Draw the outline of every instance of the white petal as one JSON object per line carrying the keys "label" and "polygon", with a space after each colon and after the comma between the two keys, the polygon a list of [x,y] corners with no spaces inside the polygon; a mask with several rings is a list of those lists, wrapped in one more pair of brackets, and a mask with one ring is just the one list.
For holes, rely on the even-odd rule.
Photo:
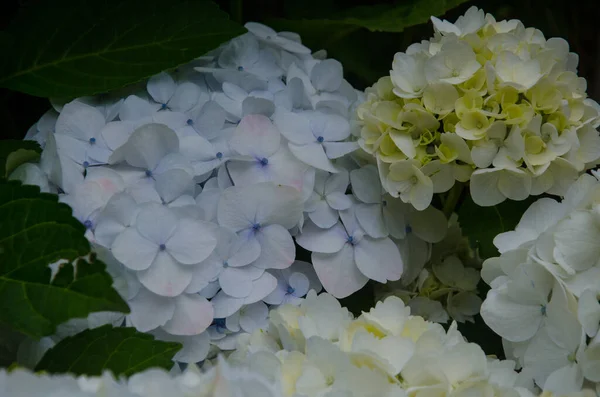
{"label": "white petal", "polygon": [[319,91],[330,91],[328,92],[336,91],[341,85],[343,78],[343,67],[339,61],[332,59],[327,59],[320,62],[312,68],[310,78],[313,85]]}
{"label": "white petal", "polygon": [[273,115],[273,121],[283,136],[291,142],[298,145],[309,144],[307,143],[315,142],[316,138],[312,133],[309,121],[304,115],[290,112],[279,111]]}
{"label": "white petal", "polygon": [[184,82],[178,86],[175,91],[168,103],[169,108],[175,111],[182,112],[186,112],[193,108],[197,104],[199,99],[202,92],[199,86],[191,82]]}
{"label": "white petal", "polygon": [[154,260],[159,251],[158,245],[141,236],[135,228],[128,228],[116,237],[111,247],[112,252],[116,259],[128,268],[134,270],[144,270],[149,268]]}
{"label": "white petal", "polygon": [[312,255],[312,261],[319,279],[328,293],[339,299],[346,297],[359,290],[367,283],[368,279],[357,268],[354,261],[354,249],[349,245],[345,245],[339,252],[332,254],[323,254],[314,252]]}
{"label": "white petal", "polygon": [[165,324],[169,320],[171,319],[175,310],[175,303],[174,299],[160,296],[153,293],[142,287],[137,295],[131,300],[128,303],[131,309],[131,312],[128,317],[132,324],[139,332],[146,332]]}
{"label": "white petal", "polygon": [[223,291],[230,296],[237,298],[245,298],[252,293],[253,285],[252,281],[258,277],[254,277],[253,270],[258,268],[251,266],[244,266],[246,267],[237,268],[229,267],[224,269],[219,276],[219,283]]}
{"label": "white petal", "polygon": [[500,176],[497,169],[486,169],[482,170],[478,170],[473,173],[471,177],[470,187],[471,197],[475,203],[481,206],[493,206],[504,201],[506,198],[498,187]]}
{"label": "white petal", "polygon": [[257,232],[256,237],[261,246],[261,252],[259,257],[252,263],[257,267],[265,269],[273,268],[274,269],[283,269],[289,267],[293,262],[295,258],[295,247],[293,239],[287,230],[280,225],[272,224],[262,228]]}
{"label": "white petal", "polygon": [[253,290],[251,294],[244,299],[244,304],[249,304],[257,302],[263,299],[267,296],[276,288],[277,284],[277,280],[274,276],[267,272],[265,272],[258,279],[253,282]]}
{"label": "white petal", "polygon": [[191,193],[191,187],[193,187],[193,182],[192,175],[181,169],[172,169],[155,176],[155,188],[160,197],[168,204],[185,193]]}
{"label": "white petal", "polygon": [[138,215],[136,219],[136,228],[141,235],[158,246],[166,243],[176,229],[177,223],[177,218],[173,211],[165,206],[155,203],[148,203],[143,208]]}
{"label": "white petal", "polygon": [[296,145],[289,142],[288,146],[291,152],[301,161],[318,169],[334,173],[338,171],[331,161],[326,155],[322,145],[318,143],[311,143],[303,145]]}
{"label": "white petal", "polygon": [[141,283],[152,292],[162,296],[166,296],[170,297],[177,296],[183,292],[189,284],[191,280],[193,272],[193,268],[188,266],[182,265],[178,263],[166,252],[159,252],[150,268],[138,273],[138,278]]}
{"label": "white petal", "polygon": [[172,77],[168,73],[162,72],[152,77],[148,80],[147,89],[149,93],[155,101],[161,104],[167,104],[175,92],[176,85]]}
{"label": "white petal", "polygon": [[213,320],[213,310],[212,306],[205,298],[195,294],[183,294],[175,299],[175,310],[173,316],[162,328],[169,333],[175,335],[185,335],[190,336],[199,334],[206,330]]}
{"label": "white petal", "polygon": [[247,306],[242,309],[243,313],[240,317],[240,325],[243,330],[251,334],[254,330],[264,328],[267,324],[267,318],[269,310],[266,304],[262,302],[257,302]]}
{"label": "white petal", "polygon": [[90,106],[78,101],[72,101],[64,106],[56,121],[55,130],[57,134],[64,134],[83,141],[86,141],[93,137],[96,137],[99,132],[105,125],[105,120],[101,112],[94,107]]}
{"label": "white petal", "polygon": [[379,238],[387,237],[389,233],[383,218],[382,207],[380,204],[361,204],[356,204],[355,208],[356,218],[361,226],[370,237]]}
{"label": "white petal", "polygon": [[350,172],[350,177],[353,193],[360,201],[370,204],[381,203],[381,186],[379,180],[377,168],[372,165],[368,165],[362,168],[354,170]]}
{"label": "white petal", "polygon": [[403,271],[403,263],[397,246],[389,238],[381,239],[375,239],[365,236],[354,248],[356,265],[363,274],[371,279],[384,283],[388,280],[394,281],[399,279]]}
{"label": "white petal", "polygon": [[192,364],[202,361],[206,358],[209,352],[210,344],[210,337],[208,332],[204,332],[193,336],[178,336],[170,334],[161,329],[157,329],[151,332],[158,340],[176,342],[181,343],[183,346],[181,350],[177,352],[173,358],[174,361]]}
{"label": "white petal", "polygon": [[308,213],[308,215],[312,222],[317,226],[324,229],[329,228],[336,224],[339,218],[338,212],[332,209],[325,200],[319,200],[314,206],[312,211]]}
{"label": "white petal", "polygon": [[178,223],[176,228],[170,239],[165,244],[168,252],[178,261],[183,264],[190,265],[199,263],[209,256],[216,246],[217,242],[217,226],[212,223],[188,219],[181,219]]}
{"label": "white petal", "polygon": [[152,170],[157,166],[160,160],[168,154],[177,152],[179,148],[179,144],[177,136],[175,132],[169,128],[161,124],[147,124],[133,131],[127,143],[114,152],[114,156],[118,156],[118,152],[122,152],[125,160],[128,164],[137,167]]}
{"label": "white petal", "polygon": [[326,154],[329,159],[337,159],[355,151],[360,148],[357,142],[324,142],[323,145]]}
{"label": "white petal", "polygon": [[349,195],[347,195],[341,192],[332,192],[326,196],[326,201],[328,205],[332,208],[336,210],[346,210],[352,206],[352,201]]}
{"label": "white petal", "polygon": [[131,95],[126,98],[121,107],[119,111],[119,118],[124,121],[134,121],[136,122],[140,120],[150,118],[158,109],[159,111],[161,105],[148,102],[148,100],[139,97],[135,95]]}
{"label": "white petal", "polygon": [[302,247],[310,251],[329,254],[339,252],[346,243],[348,238],[348,235],[342,224],[338,222],[332,227],[328,229],[322,229],[310,222],[305,225],[300,235],[296,237],[296,242]]}
{"label": "white petal", "polygon": [[293,295],[300,297],[306,295],[309,290],[310,282],[307,276],[302,273],[294,272],[289,276],[289,283],[290,287],[294,289]]}

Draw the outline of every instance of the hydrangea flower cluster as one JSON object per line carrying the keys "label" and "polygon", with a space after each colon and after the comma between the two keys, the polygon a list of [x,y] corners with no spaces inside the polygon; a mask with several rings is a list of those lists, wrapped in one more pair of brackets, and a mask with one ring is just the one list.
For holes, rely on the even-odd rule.
{"label": "hydrangea flower cluster", "polygon": [[231,367],[225,360],[220,359],[218,365],[205,372],[201,372],[197,366],[192,364],[182,373],[175,368],[169,373],[160,369],[151,369],[135,374],[128,379],[115,379],[108,371],[98,377],[36,374],[23,369],[16,369],[7,373],[5,369],[0,370],[0,394],[4,396],[19,397],[42,397],[50,396],[73,397],[103,397],[107,396],[120,397],[148,397],[157,396],[190,397],[281,397],[278,388],[257,372],[247,368],[241,369]]}
{"label": "hydrangea flower cluster", "polygon": [[421,254],[428,258],[426,263],[420,261],[421,267],[410,267],[403,275],[400,281],[376,286],[375,295],[377,300],[392,295],[400,297],[411,310],[411,314],[420,316],[429,321],[445,323],[451,318],[457,322],[474,321],[474,316],[479,313],[482,300],[478,295],[477,288],[480,278],[481,260],[471,248],[468,239],[463,236],[456,214],[453,214],[448,224],[448,231],[445,238],[438,243],[432,245],[429,252],[421,247]]}
{"label": "hydrangea flower cluster", "polygon": [[497,235],[494,242],[501,255],[484,261],[481,277],[492,287],[481,307],[481,314],[488,326],[503,338],[507,356],[514,358],[522,369],[522,373],[534,379],[540,387],[553,387],[560,384],[572,387],[593,386],[600,392],[600,272],[599,229],[600,181],[585,173],[569,189],[561,202],[546,197],[534,202],[523,215],[515,230]]}
{"label": "hydrangea flower cluster", "polygon": [[[356,319],[330,295],[325,293],[318,295],[312,290],[300,306],[285,305],[271,311],[269,330],[255,332],[241,340],[240,347],[227,358],[234,365],[249,365],[275,383],[280,383],[284,396],[331,396],[335,395],[354,396],[466,396],[533,396],[528,384],[513,370],[515,363],[487,357],[479,346],[466,342],[453,323],[447,331],[439,324],[425,321],[422,317],[410,315],[410,310],[399,297],[389,297]],[[545,396],[578,395],[582,388],[570,389],[562,384],[546,390]]]}
{"label": "hydrangea flower cluster", "polygon": [[[131,309],[129,316],[101,313],[63,325],[59,333],[41,344],[46,347],[75,331],[105,322],[126,324],[165,340],[181,342],[185,348],[174,358],[182,362],[200,362],[213,350],[233,350],[238,336],[266,326],[269,306],[297,302],[311,289],[325,289],[340,299],[362,288],[370,279],[383,283],[401,278],[404,267],[421,267],[425,260],[418,248],[444,239],[446,220],[443,214],[432,207],[420,212],[386,193],[379,181],[376,167],[354,159],[351,153],[360,147],[352,135],[351,116],[361,96],[344,80],[341,63],[305,48],[296,34],[276,32],[261,24],[247,23],[249,32],[175,71],[161,73],[138,85],[112,94],[79,98],[67,103],[56,103],[31,129],[26,138],[38,141],[44,148],[39,164],[24,164],[10,176],[59,194],[86,228],[86,235],[110,272]],[[296,260],[296,243],[312,252],[312,264]],[[28,345],[23,356],[38,356]]]}
{"label": "hydrangea flower cluster", "polygon": [[578,55],[569,52],[569,44],[561,38],[545,39],[541,31],[524,27],[519,20],[499,21],[475,7],[471,8],[453,24],[431,17],[436,33],[430,40],[414,44],[395,55],[390,74],[365,91],[368,99],[357,109],[361,126],[359,144],[368,153],[374,156],[386,191],[421,210],[429,205],[433,194],[447,191],[457,182],[470,182],[470,191],[474,201],[481,206],[493,206],[507,199],[520,200],[546,192],[561,195],[580,173],[598,163],[600,156],[600,138],[596,129],[600,124],[600,105],[586,97],[586,80],[577,76]]}

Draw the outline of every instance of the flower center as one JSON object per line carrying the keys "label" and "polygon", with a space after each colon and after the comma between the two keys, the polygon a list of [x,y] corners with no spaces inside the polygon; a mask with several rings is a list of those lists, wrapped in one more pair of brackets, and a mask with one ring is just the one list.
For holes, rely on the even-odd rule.
{"label": "flower center", "polygon": [[224,261],[223,264],[223,268],[228,268],[229,266],[229,265],[227,261]]}
{"label": "flower center", "polygon": [[267,158],[263,158],[259,160],[260,164],[263,166],[269,165],[268,164],[269,162]]}
{"label": "flower center", "polygon": [[409,182],[413,185],[416,185],[418,182],[418,180],[416,176],[412,176],[409,181],[411,181]]}
{"label": "flower center", "polygon": [[88,166],[90,165],[88,161],[84,161],[82,164],[84,168],[90,167]]}
{"label": "flower center", "polygon": [[84,225],[86,229],[91,229],[93,225],[92,223],[93,222],[89,220],[85,220],[83,224]]}
{"label": "flower center", "polygon": [[324,141],[324,137],[322,136],[320,136],[317,138],[317,142],[322,143]]}
{"label": "flower center", "polygon": [[288,286],[286,291],[288,295],[289,294],[290,295],[294,293],[295,291],[295,289],[293,287],[289,286]]}
{"label": "flower center", "polygon": [[411,233],[412,231],[412,227],[409,225],[408,224],[405,228],[405,232],[407,233]]}
{"label": "flower center", "polygon": [[93,137],[89,139],[89,143],[92,144],[92,145],[96,143],[96,139],[97,138]]}
{"label": "flower center", "polygon": [[188,119],[186,122],[188,126],[189,125],[190,126],[194,124],[194,121],[192,119]]}
{"label": "flower center", "polygon": [[242,66],[238,66],[237,69],[239,71],[244,71],[244,67]]}
{"label": "flower center", "polygon": [[542,315],[545,316],[547,311],[546,305],[542,305],[540,309]]}
{"label": "flower center", "polygon": [[355,240],[353,236],[348,236],[347,241],[350,245],[355,245]]}
{"label": "flower center", "polygon": [[166,246],[164,243],[159,245],[159,249],[160,251],[164,251],[166,250]]}
{"label": "flower center", "polygon": [[458,77],[460,74],[461,73],[457,70],[453,70],[452,72],[452,76],[454,77]]}
{"label": "flower center", "polygon": [[153,173],[152,174],[152,170],[148,169],[145,171],[145,175],[148,177],[152,177]]}
{"label": "flower center", "polygon": [[255,223],[252,225],[252,229],[255,231],[259,231],[261,228],[262,227],[260,223]]}
{"label": "flower center", "polygon": [[222,152],[217,152],[216,154],[216,158],[219,159],[221,159],[223,156]]}
{"label": "flower center", "polygon": [[161,108],[159,109],[163,110],[167,109],[167,105],[168,104],[165,103],[161,104]]}

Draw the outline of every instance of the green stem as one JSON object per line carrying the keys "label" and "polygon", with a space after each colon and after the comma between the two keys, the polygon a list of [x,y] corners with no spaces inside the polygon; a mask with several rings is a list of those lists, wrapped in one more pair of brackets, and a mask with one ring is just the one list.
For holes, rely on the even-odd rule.
{"label": "green stem", "polygon": [[453,212],[460,199],[465,186],[464,183],[456,182],[449,192],[444,203],[443,208],[443,212],[446,216],[449,219]]}

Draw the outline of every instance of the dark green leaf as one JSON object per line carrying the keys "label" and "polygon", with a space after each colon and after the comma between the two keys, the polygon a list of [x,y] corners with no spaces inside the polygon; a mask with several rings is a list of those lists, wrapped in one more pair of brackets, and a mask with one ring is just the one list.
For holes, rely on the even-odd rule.
{"label": "dark green leaf", "polygon": [[481,207],[474,203],[469,194],[459,208],[458,215],[459,223],[462,229],[463,235],[468,236],[472,246],[478,249],[479,254],[482,259],[486,259],[498,255],[498,251],[493,244],[493,239],[500,233],[513,230],[528,207],[539,198],[532,196],[523,201],[515,201],[507,200],[493,207]]}
{"label": "dark green leaf", "polygon": [[[112,287],[112,280],[103,263],[91,256],[90,261],[78,258],[90,254],[90,246],[84,235],[85,227],[71,216],[71,209],[66,204],[58,203],[57,196],[40,192],[37,186],[22,185],[16,181],[0,180],[0,321],[29,336],[38,337],[54,333],[56,325],[74,317],[86,317],[90,312],[105,311],[128,312],[128,306]],[[53,277],[49,265],[62,259],[67,260]]]}
{"label": "dark green leaf", "polygon": [[323,19],[307,19],[299,21],[293,21],[282,19],[278,19],[272,22],[279,28],[288,25],[296,28],[306,26],[301,30],[328,27],[342,32],[347,29],[365,28],[371,31],[402,32],[405,28],[427,22],[431,16],[438,16],[468,0],[410,0],[408,1],[399,1],[394,4],[381,4],[351,8],[331,18]]}
{"label": "dark green leaf", "polygon": [[40,158],[41,149],[38,143],[33,141],[13,140],[2,140],[0,144],[0,177],[8,177],[12,171],[20,165],[27,162],[35,162]]}
{"label": "dark green leaf", "polygon": [[7,31],[15,39],[0,62],[0,85],[36,96],[73,97],[109,91],[143,79],[164,70],[175,67],[202,55],[227,40],[244,32],[242,27],[232,22],[214,3],[204,0],[132,0],[128,1],[110,0],[101,1],[85,0],[43,0],[29,6],[15,18]]}
{"label": "dark green leaf", "polygon": [[172,358],[181,347],[180,343],[167,342],[154,340],[154,337],[148,334],[138,332],[133,328],[112,328],[109,324],[98,328],[86,330],[75,335],[64,339],[46,353],[36,367],[36,371],[46,371],[52,373],[72,373],[78,375],[100,375],[104,370],[109,370],[116,376],[123,375],[128,376],[149,368],[157,367],[169,370],[173,364]]}

